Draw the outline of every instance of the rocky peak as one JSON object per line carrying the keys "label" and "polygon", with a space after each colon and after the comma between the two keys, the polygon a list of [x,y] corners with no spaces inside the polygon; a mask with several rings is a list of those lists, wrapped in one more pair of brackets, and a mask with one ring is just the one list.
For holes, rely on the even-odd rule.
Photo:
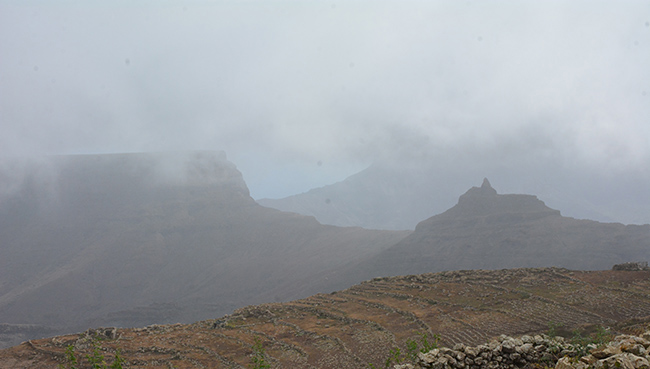
{"label": "rocky peak", "polygon": [[481,188],[484,189],[485,189],[493,190],[495,195],[496,194],[496,190],[493,189],[488,179],[486,178],[484,178]]}
{"label": "rocky peak", "polygon": [[488,179],[484,178],[482,185],[479,187],[472,187],[467,192],[460,196],[458,204],[441,214],[433,217],[421,223],[429,224],[438,220],[447,219],[468,218],[480,216],[497,216],[509,214],[527,214],[523,218],[527,219],[531,217],[535,218],[548,215],[560,215],[559,211],[549,208],[540,200],[536,196],[520,194],[498,194],[496,190],[492,187]]}
{"label": "rocky peak", "polygon": [[485,177],[481,186],[482,187],[473,187],[469,189],[466,193],[459,198],[459,202],[464,200],[462,199],[468,197],[481,196],[493,196],[497,195],[497,191],[492,187],[488,179]]}

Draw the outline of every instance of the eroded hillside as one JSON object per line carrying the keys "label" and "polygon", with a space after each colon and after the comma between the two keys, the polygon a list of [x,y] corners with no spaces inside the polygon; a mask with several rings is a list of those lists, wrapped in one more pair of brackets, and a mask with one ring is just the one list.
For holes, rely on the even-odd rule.
{"label": "eroded hillside", "polygon": [[[405,349],[407,339],[422,339],[417,333],[424,334],[432,342],[434,333],[440,336],[442,345],[482,343],[499,334],[517,335],[546,332],[550,325],[566,332],[582,327],[606,326],[616,330],[633,328],[637,324],[650,320],[650,271],[574,271],[556,268],[460,271],[374,279],[339,292],[317,295],[293,302],[265,304],[243,308],[228,316],[187,325],[156,325],[138,329],[99,330],[101,353],[110,361],[118,347],[131,367],[173,368],[244,368],[250,365],[253,346],[258,339],[272,367],[295,368],[360,368],[372,363],[381,368],[391,349],[398,347]],[[63,361],[65,348],[72,344],[80,357],[92,351],[91,340],[89,334],[76,334],[27,342],[0,352],[0,368],[50,368]]]}

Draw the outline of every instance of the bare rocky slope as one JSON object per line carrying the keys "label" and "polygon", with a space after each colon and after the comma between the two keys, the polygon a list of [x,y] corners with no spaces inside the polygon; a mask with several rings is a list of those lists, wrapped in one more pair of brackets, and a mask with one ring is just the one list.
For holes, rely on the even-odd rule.
{"label": "bare rocky slope", "polygon": [[[621,332],[636,333],[645,331],[650,320],[650,270],[575,271],[558,268],[458,271],[373,279],[335,293],[314,295],[308,298],[284,303],[270,303],[238,309],[233,314],[190,324],[155,325],[133,329],[102,328],[81,333],[31,341],[0,351],[0,368],[51,368],[65,361],[65,348],[72,345],[83,366],[88,364],[85,355],[93,353],[93,340],[98,346],[98,351],[110,364],[118,348],[130,368],[251,368],[252,358],[261,355],[272,368],[341,368],[384,367],[387,358],[399,347],[402,353],[409,352],[408,341],[413,340],[423,347],[423,336],[432,344],[437,334],[440,338],[439,346],[460,347],[482,345],[503,334],[514,336],[528,335],[535,342],[536,336],[551,330],[569,337],[579,333],[585,336],[599,328],[608,328],[611,333]],[[506,347],[505,343],[485,346],[490,351]]]}
{"label": "bare rocky slope", "polygon": [[188,322],[219,316],[245,305],[269,301],[282,301],[347,287],[361,280],[317,281],[311,278],[353,260],[378,252],[405,237],[409,232],[377,231],[321,225],[313,218],[262,207],[251,198],[240,172],[221,152],[170,153],[66,156],[7,162],[0,173],[0,347],[6,347],[26,339],[79,330],[98,325],[139,326],[155,323]]}

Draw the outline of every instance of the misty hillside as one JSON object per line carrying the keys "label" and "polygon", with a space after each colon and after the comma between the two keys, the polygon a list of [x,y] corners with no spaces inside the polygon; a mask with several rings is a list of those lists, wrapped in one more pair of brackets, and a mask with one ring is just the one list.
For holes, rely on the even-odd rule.
{"label": "misty hillside", "polygon": [[[319,292],[330,292],[376,276],[403,275],[447,270],[553,266],[581,269],[603,269],[619,262],[650,260],[650,225],[630,226],[565,218],[532,195],[498,195],[488,181],[467,191],[453,208],[420,222],[414,231],[382,231],[321,225],[313,218],[260,206],[252,199],[240,172],[219,152],[168,153],[67,156],[5,163],[1,178],[0,226],[0,341],[5,346],[30,338],[85,329],[92,326],[139,326],[154,323],[188,322],[222,315],[247,304],[290,300]],[[374,203],[389,201],[379,196]]]}
{"label": "misty hillside", "polygon": [[26,338],[20,332],[30,335],[79,330],[95,325],[140,326],[153,323],[188,322],[222,315],[247,304],[304,297],[320,291],[346,287],[359,281],[338,281],[344,285],[311,282],[310,278],[363,256],[372,255],[404,238],[408,233],[323,226],[312,218],[259,206],[251,197],[239,171],[219,152],[174,153],[64,156],[6,164],[1,176],[0,221],[0,317],[2,346]]}
{"label": "misty hillside", "polygon": [[357,273],[361,279],[373,278],[380,269],[383,276],[412,274],[463,269],[493,269],[523,267],[545,267],[552,266],[588,270],[604,269],[613,264],[631,261],[650,261],[650,225],[624,225],[617,223],[607,223],[563,217],[558,210],[550,209],[534,195],[498,194],[486,178],[480,187],[473,187],[460,197],[456,205],[444,212],[420,222],[413,233],[393,246],[361,262],[347,267],[341,274]]}
{"label": "misty hillside", "polygon": [[374,229],[389,229],[394,230],[413,229],[416,223],[454,204],[445,195],[453,192],[449,182],[439,183],[434,188],[421,176],[405,170],[393,167],[389,168],[374,165],[340,182],[281,199],[257,199],[261,205],[301,214],[313,216],[322,223],[343,226],[358,226]]}
{"label": "misty hillside", "polygon": [[258,203],[272,208],[313,216],[322,223],[343,226],[358,226],[374,229],[414,229],[418,223],[434,214],[441,213],[453,206],[455,197],[485,175],[497,180],[501,188],[509,192],[535,194],[571,217],[609,222],[618,222],[630,224],[650,224],[650,193],[646,190],[650,184],[648,176],[614,176],[609,173],[586,173],[554,167],[545,162],[501,163],[488,162],[482,157],[442,158],[432,156],[401,161],[381,161],[339,182],[280,199],[257,199]]}
{"label": "misty hillside", "polygon": [[155,325],[133,329],[99,329],[83,333],[30,341],[0,352],[0,368],[53,368],[60,362],[67,345],[73,345],[82,364],[93,348],[90,343],[95,335],[101,339],[102,354],[111,359],[118,348],[130,367],[175,368],[251,368],[253,347],[257,338],[272,368],[319,368],[323,369],[366,368],[370,362],[381,369],[393,350],[399,348],[404,353],[408,352],[407,340],[414,340],[422,348],[422,333],[430,343],[435,342],[434,335],[439,335],[441,346],[452,347],[456,344],[472,345],[483,344],[503,334],[515,336],[547,334],[552,327],[559,334],[572,338],[578,332],[583,336],[607,326],[612,333],[642,329],[650,322],[650,271],[575,271],[557,268],[458,271],[373,279],[340,291],[284,303],[270,303],[238,309],[233,314],[188,325]]}

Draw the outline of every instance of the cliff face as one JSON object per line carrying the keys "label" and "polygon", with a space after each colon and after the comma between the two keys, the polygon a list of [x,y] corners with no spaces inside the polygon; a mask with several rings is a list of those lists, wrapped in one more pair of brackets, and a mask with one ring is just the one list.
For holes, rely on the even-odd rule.
{"label": "cliff face", "polygon": [[[311,282],[314,277],[364,255],[373,254],[405,237],[408,233],[323,226],[310,217],[286,213],[260,206],[251,198],[240,172],[219,152],[171,153],[70,156],[12,164],[13,171],[0,171],[0,195],[0,324],[9,324],[7,332],[14,334],[23,327],[33,327],[25,331],[29,336],[37,323],[43,333],[55,328],[57,332],[79,331],[97,325],[138,326],[154,323],[188,322],[222,315],[246,304],[291,299],[342,287],[325,281]],[[15,335],[6,342],[29,338]],[[344,287],[359,280],[345,280]]]}

